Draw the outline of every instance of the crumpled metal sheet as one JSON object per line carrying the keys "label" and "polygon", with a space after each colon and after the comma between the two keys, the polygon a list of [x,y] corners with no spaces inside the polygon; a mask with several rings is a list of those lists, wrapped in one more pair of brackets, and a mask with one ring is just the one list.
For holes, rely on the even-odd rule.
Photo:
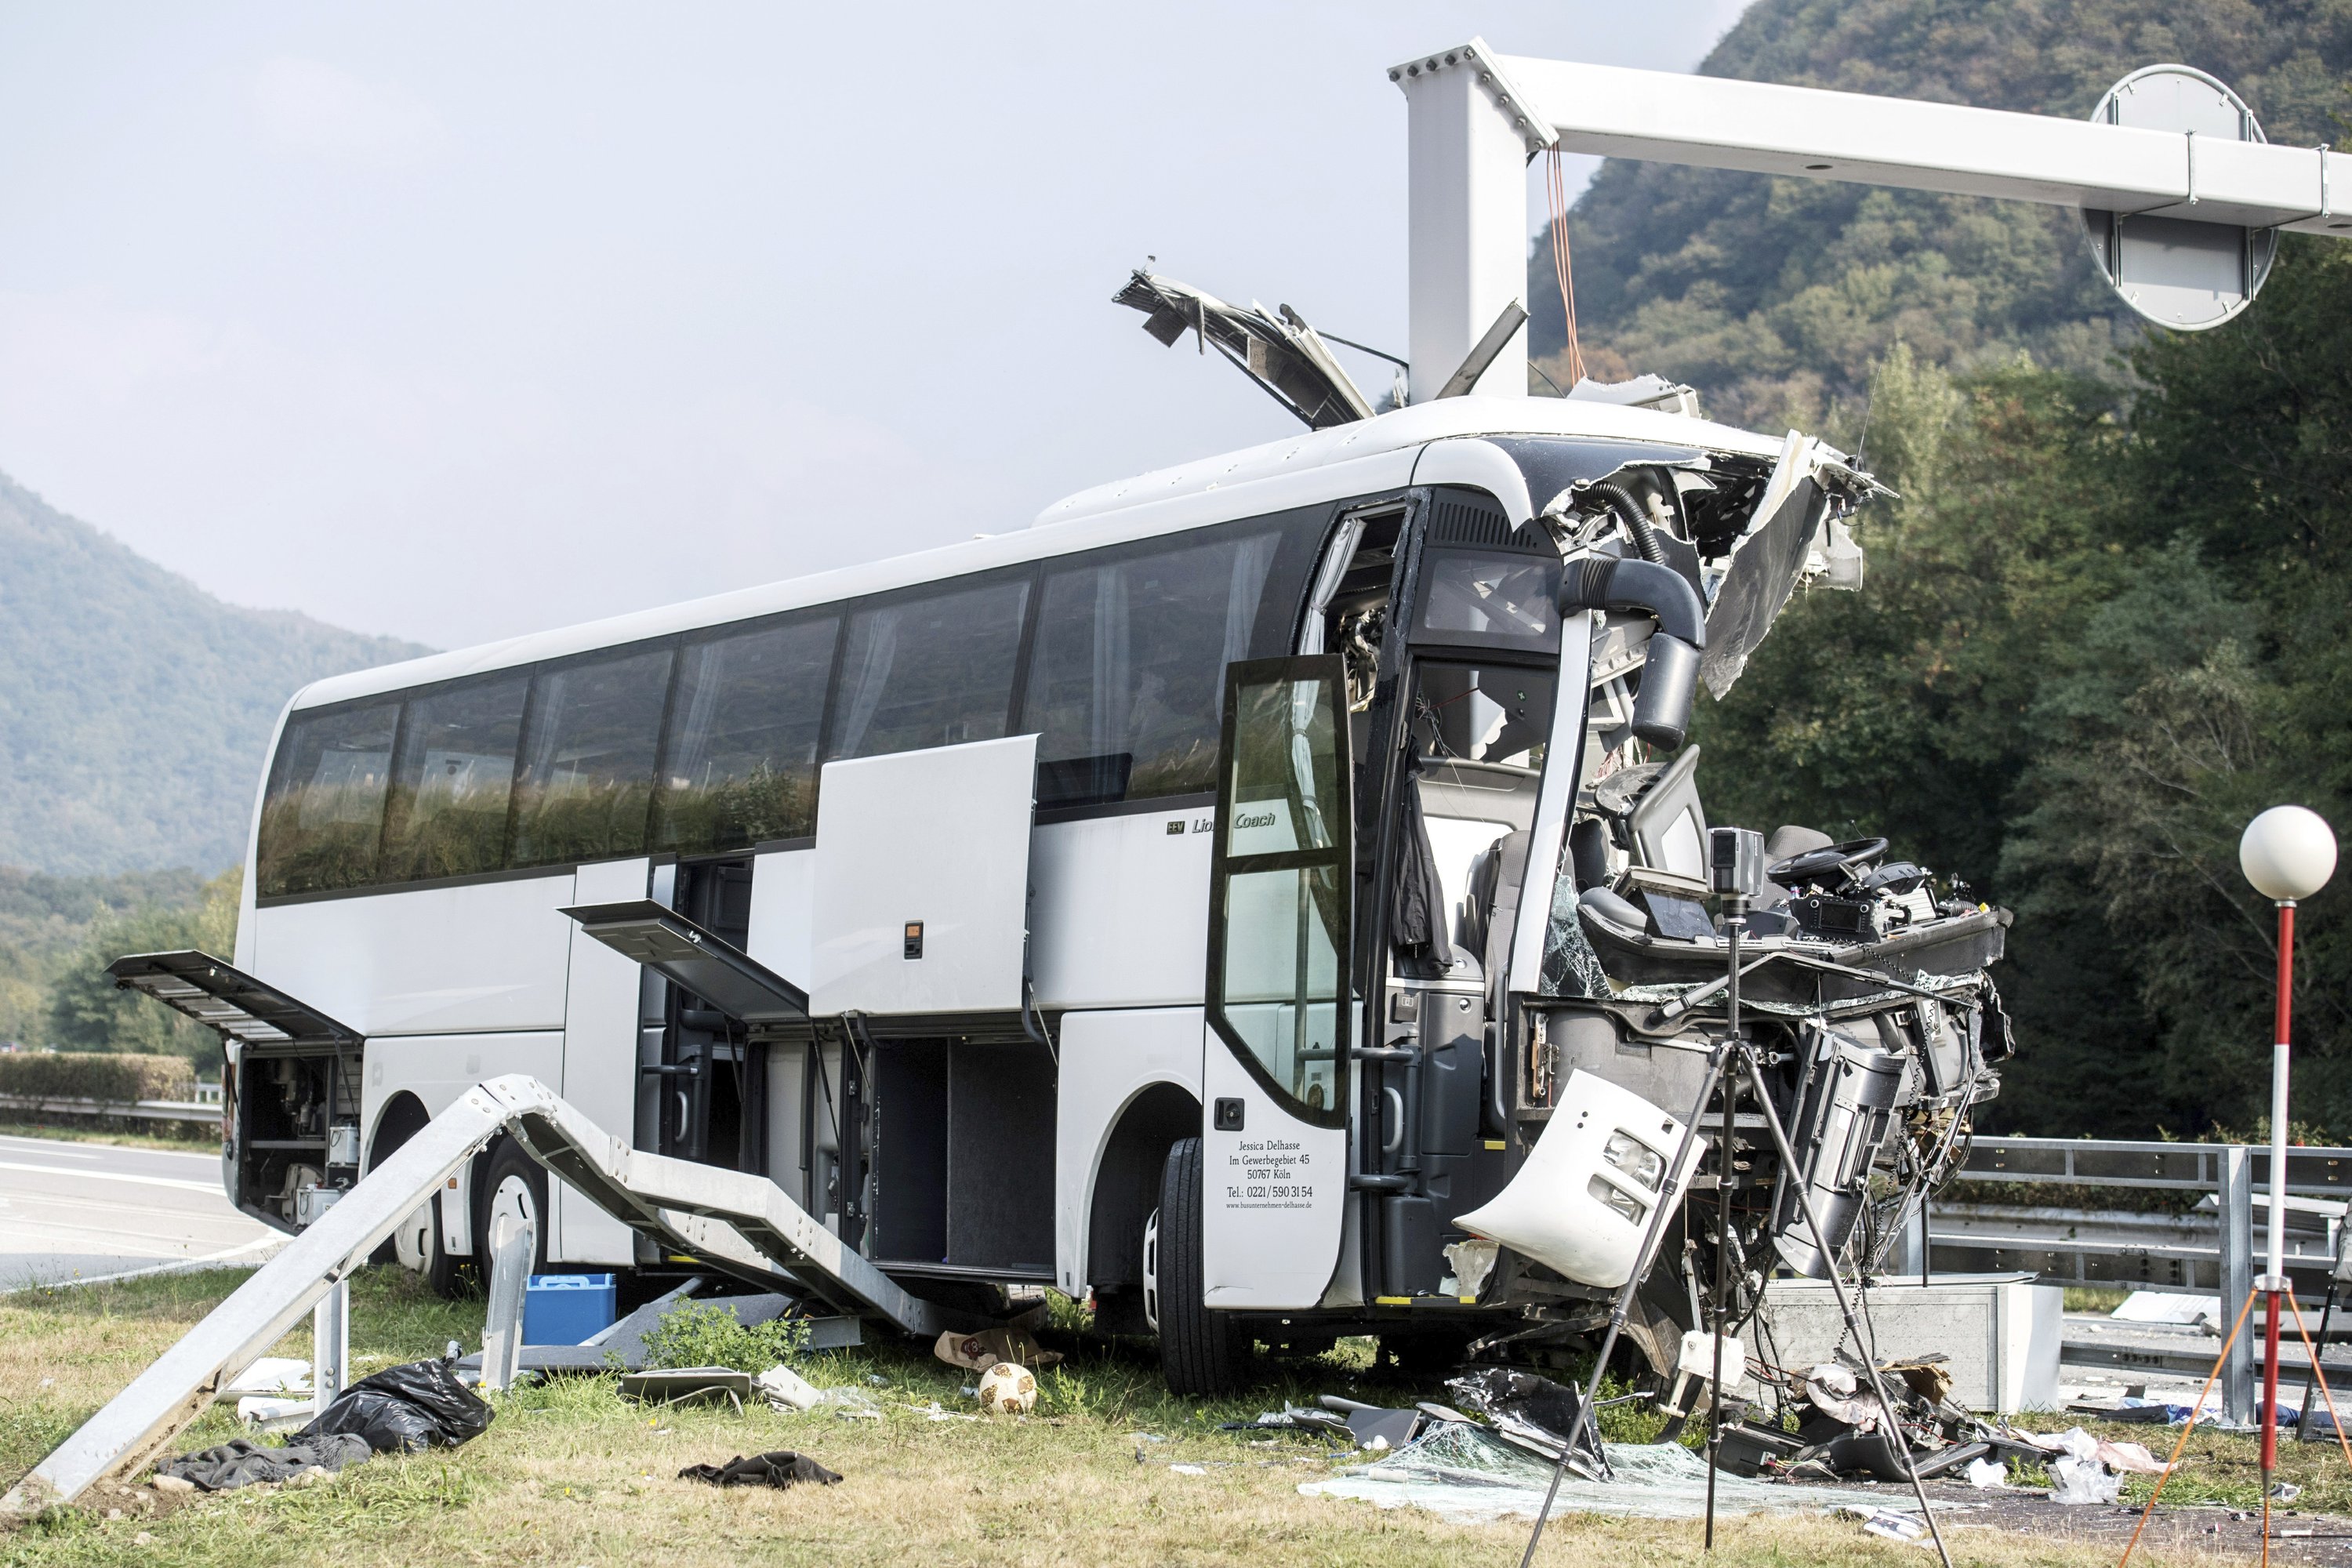
{"label": "crumpled metal sheet", "polygon": [[1877,1430],[1885,1412],[1874,1394],[1862,1390],[1858,1379],[1849,1369],[1835,1363],[1822,1363],[1809,1371],[1802,1390],[1814,1409],[1864,1434]]}
{"label": "crumpled metal sheet", "polygon": [[[1302,1495],[1362,1500],[1384,1508],[1419,1507],[1454,1523],[1486,1524],[1508,1517],[1535,1518],[1551,1479],[1552,1465],[1513,1447],[1483,1427],[1445,1422],[1387,1459],[1297,1488]],[[1703,1458],[1677,1444],[1607,1444],[1604,1449],[1614,1478],[1596,1482],[1570,1473],[1561,1479],[1550,1514],[1585,1513],[1664,1520],[1696,1519],[1705,1510],[1708,1473]],[[1765,1512],[1802,1513],[1840,1507],[1882,1508],[1892,1500],[1853,1489],[1769,1483],[1717,1472],[1717,1511],[1726,1514]]]}
{"label": "crumpled metal sheet", "polygon": [[1729,693],[1797,584],[1825,510],[1823,490],[1812,479],[1800,479],[1780,501],[1770,517],[1751,530],[1738,544],[1730,565],[1709,606],[1700,674],[1711,695],[1719,700]]}

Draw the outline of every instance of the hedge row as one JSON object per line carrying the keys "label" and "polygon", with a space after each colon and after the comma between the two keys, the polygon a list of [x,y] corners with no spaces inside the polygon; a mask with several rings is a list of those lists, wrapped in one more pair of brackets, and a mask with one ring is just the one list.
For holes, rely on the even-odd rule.
{"label": "hedge row", "polygon": [[150,1054],[0,1052],[0,1095],[94,1099],[110,1102],[189,1099],[194,1087],[194,1069],[184,1057]]}

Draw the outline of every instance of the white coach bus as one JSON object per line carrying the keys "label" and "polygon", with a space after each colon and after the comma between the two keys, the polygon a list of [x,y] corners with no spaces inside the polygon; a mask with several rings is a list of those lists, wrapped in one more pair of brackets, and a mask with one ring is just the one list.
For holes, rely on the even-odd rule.
{"label": "white coach bus", "polygon": [[[1793,588],[1852,554],[1840,520],[1870,487],[1827,447],[1601,401],[1456,396],[1076,494],[1019,532],[316,682],[294,696],[274,739],[252,835],[234,967],[310,1011],[306,1043],[231,1048],[224,1129],[227,1188],[246,1213],[295,1228],[478,1079],[530,1073],[635,1147],[763,1174],[910,1292],[971,1306],[1039,1285],[1093,1300],[1105,1329],[1158,1334],[1178,1390],[1229,1387],[1253,1340],[1306,1348],[1370,1331],[1408,1353],[1456,1352],[1478,1334],[1582,1334],[1623,1279],[1706,1059],[1706,1006],[1662,1018],[1659,1004],[1722,969],[1700,874],[1706,821],[1682,733],[1696,678],[1723,689]],[[1774,853],[1812,852],[1752,942],[1802,958],[1752,980],[1793,1124],[1826,1154],[1819,1191],[1855,1197],[1874,1165],[1916,1186],[1990,1087],[1999,1005],[1982,978],[2006,916],[1936,902],[1918,880],[1868,887],[1875,849],[1785,828]],[[490,1146],[400,1237],[401,1259],[446,1286],[501,1208],[539,1217],[542,1269],[675,1266],[505,1141]],[[1778,1162],[1759,1152],[1745,1235],[1759,1254],[1786,1229]],[[1543,1230],[1508,1224],[1512,1184],[1549,1124]],[[1941,995],[1837,979],[1882,969],[1976,987]],[[1680,1285],[1655,1290],[1658,1334],[1634,1340],[1668,1358]],[[719,967],[644,941],[647,917]],[[1662,1253],[1675,1279],[1699,1254],[1677,1238]]]}

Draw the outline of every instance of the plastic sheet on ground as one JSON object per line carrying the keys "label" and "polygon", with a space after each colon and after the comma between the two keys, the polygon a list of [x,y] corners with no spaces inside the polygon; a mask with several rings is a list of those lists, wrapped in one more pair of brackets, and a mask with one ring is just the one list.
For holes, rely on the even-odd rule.
{"label": "plastic sheet on ground", "polygon": [[[1534,1519],[1551,1478],[1552,1465],[1508,1445],[1482,1427],[1446,1422],[1381,1462],[1298,1487],[1304,1495],[1359,1499],[1387,1507],[1419,1506],[1454,1523],[1484,1524],[1512,1516]],[[1605,1450],[1615,1479],[1591,1482],[1570,1472],[1562,1478],[1551,1513],[1590,1513],[1654,1519],[1696,1519],[1704,1513],[1707,1471],[1702,1457],[1677,1444],[1608,1444]],[[1797,1512],[1847,1506],[1874,1510],[1887,1506],[1888,1499],[1856,1490],[1761,1482],[1717,1472],[1717,1513]]]}

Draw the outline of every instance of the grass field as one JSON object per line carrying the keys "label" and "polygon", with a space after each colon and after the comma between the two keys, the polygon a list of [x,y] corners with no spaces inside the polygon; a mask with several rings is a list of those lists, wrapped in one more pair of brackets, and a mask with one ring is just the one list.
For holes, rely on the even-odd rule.
{"label": "grass field", "polygon": [[[908,1405],[972,1409],[961,1389],[971,1376],[892,1343],[811,1360],[802,1370],[819,1385],[857,1384],[882,1405],[883,1420],[703,1408],[649,1414],[617,1398],[608,1377],[567,1379],[500,1397],[491,1431],[460,1450],[372,1461],[328,1485],[168,1499],[143,1486],[104,1492],[0,1538],[0,1561],[12,1564],[548,1563],[940,1563],[1423,1564],[1516,1563],[1525,1526],[1454,1527],[1423,1513],[1297,1495],[1297,1483],[1330,1471],[1303,1441],[1262,1447],[1214,1429],[1217,1422],[1328,1391],[1391,1402],[1441,1392],[1385,1384],[1360,1345],[1319,1360],[1268,1367],[1276,1380],[1238,1400],[1205,1405],[1167,1398],[1150,1364],[1118,1349],[1087,1347],[1043,1376],[1039,1413],[1024,1419],[930,1420]],[[211,1271],[0,1298],[0,1481],[12,1481],[246,1276]],[[354,1281],[352,1346],[361,1371],[438,1352],[450,1338],[478,1343],[481,1306],[433,1300],[399,1270],[370,1269]],[[1727,1565],[1918,1563],[1918,1549],[1877,1542],[1844,1521],[1728,1521],[1717,1554]],[[1539,1562],[1601,1568],[1662,1568],[1696,1556],[1697,1526],[1566,1518],[1550,1527]],[[681,1467],[782,1447],[803,1450],[847,1478],[838,1488],[726,1493],[674,1479]],[[2079,1568],[2114,1562],[2113,1549],[2041,1535],[1954,1530],[1958,1562]],[[2168,1496],[2252,1499],[2252,1444],[2219,1437]],[[2287,1451],[2294,1477],[2314,1486],[2305,1503],[2352,1509],[2340,1455],[2315,1447]],[[205,1447],[237,1434],[225,1406],[184,1436],[179,1449]],[[291,1336],[279,1353],[308,1354],[307,1333]],[[1209,1466],[1204,1476],[1172,1472],[1174,1460]]]}

